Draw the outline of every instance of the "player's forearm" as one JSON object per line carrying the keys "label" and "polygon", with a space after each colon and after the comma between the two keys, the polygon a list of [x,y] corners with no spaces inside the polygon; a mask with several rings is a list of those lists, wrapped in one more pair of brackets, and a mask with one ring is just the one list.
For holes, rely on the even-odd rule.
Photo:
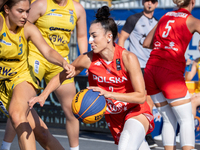
{"label": "player's forearm", "polygon": [[87,36],[82,37],[78,38],[78,43],[80,54],[86,53],[88,50],[88,43]]}
{"label": "player's forearm", "polygon": [[52,78],[45,88],[44,91],[39,95],[41,96],[45,99],[47,99],[47,98],[50,94],[51,93],[59,87],[62,83],[62,81],[60,81],[60,73],[58,74]]}
{"label": "player's forearm", "polygon": [[124,102],[133,103],[141,104],[145,102],[146,101],[146,97],[145,92],[138,92],[126,93],[122,93],[110,92],[109,97],[107,98],[109,98],[120,101]]}
{"label": "player's forearm", "polygon": [[66,65],[64,64],[68,64],[66,60],[56,51],[52,49],[52,51],[51,49],[49,53],[45,53],[47,54],[43,56],[50,62],[54,64],[62,67]]}

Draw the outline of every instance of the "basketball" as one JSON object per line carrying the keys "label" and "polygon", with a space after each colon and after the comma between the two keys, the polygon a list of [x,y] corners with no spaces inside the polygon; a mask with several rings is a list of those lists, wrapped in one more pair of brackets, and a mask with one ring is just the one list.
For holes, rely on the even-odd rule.
{"label": "basketball", "polygon": [[87,124],[91,124],[96,122],[102,119],[106,110],[106,106],[107,108],[105,97],[101,95],[99,95],[99,92],[96,92],[90,89],[91,90],[85,89],[84,89],[77,93],[73,99],[72,104],[72,110],[75,116],[78,120]]}

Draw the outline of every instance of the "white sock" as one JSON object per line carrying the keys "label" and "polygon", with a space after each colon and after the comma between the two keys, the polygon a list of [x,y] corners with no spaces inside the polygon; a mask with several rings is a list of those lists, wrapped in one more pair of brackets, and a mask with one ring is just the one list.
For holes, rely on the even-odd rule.
{"label": "white sock", "polygon": [[12,143],[7,142],[3,141],[1,146],[0,150],[10,150],[11,145]]}
{"label": "white sock", "polygon": [[76,147],[70,147],[70,150],[79,150],[79,145]]}

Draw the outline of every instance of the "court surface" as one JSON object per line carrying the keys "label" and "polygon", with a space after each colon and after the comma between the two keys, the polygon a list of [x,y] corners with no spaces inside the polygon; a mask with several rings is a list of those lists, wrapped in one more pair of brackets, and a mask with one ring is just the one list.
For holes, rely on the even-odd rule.
{"label": "court surface", "polygon": [[[80,135],[79,139],[80,145],[80,150],[117,150],[117,146],[114,143],[112,137],[109,133],[90,132],[86,131],[80,131]],[[66,135],[65,129],[55,128],[49,128],[50,132],[54,135],[66,150],[68,150],[69,149],[68,138]],[[5,131],[5,123],[0,123],[0,143],[2,142]],[[14,141],[11,146],[11,150],[20,150],[18,144],[17,137],[15,137]],[[161,141],[156,141],[156,142],[158,145],[158,147],[151,149],[154,150],[164,150],[163,146]],[[43,149],[37,142],[37,150],[43,150]],[[177,143],[177,150],[181,150],[180,145],[181,144]],[[200,145],[196,145],[196,149],[200,150]]]}

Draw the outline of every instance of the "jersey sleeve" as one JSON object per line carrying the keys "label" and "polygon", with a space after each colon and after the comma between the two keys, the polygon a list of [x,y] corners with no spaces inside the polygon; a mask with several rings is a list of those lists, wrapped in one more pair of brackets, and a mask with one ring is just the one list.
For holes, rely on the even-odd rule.
{"label": "jersey sleeve", "polygon": [[130,34],[133,30],[134,29],[136,24],[142,15],[144,13],[139,13],[132,15],[128,17],[125,24],[122,29],[124,31]]}

